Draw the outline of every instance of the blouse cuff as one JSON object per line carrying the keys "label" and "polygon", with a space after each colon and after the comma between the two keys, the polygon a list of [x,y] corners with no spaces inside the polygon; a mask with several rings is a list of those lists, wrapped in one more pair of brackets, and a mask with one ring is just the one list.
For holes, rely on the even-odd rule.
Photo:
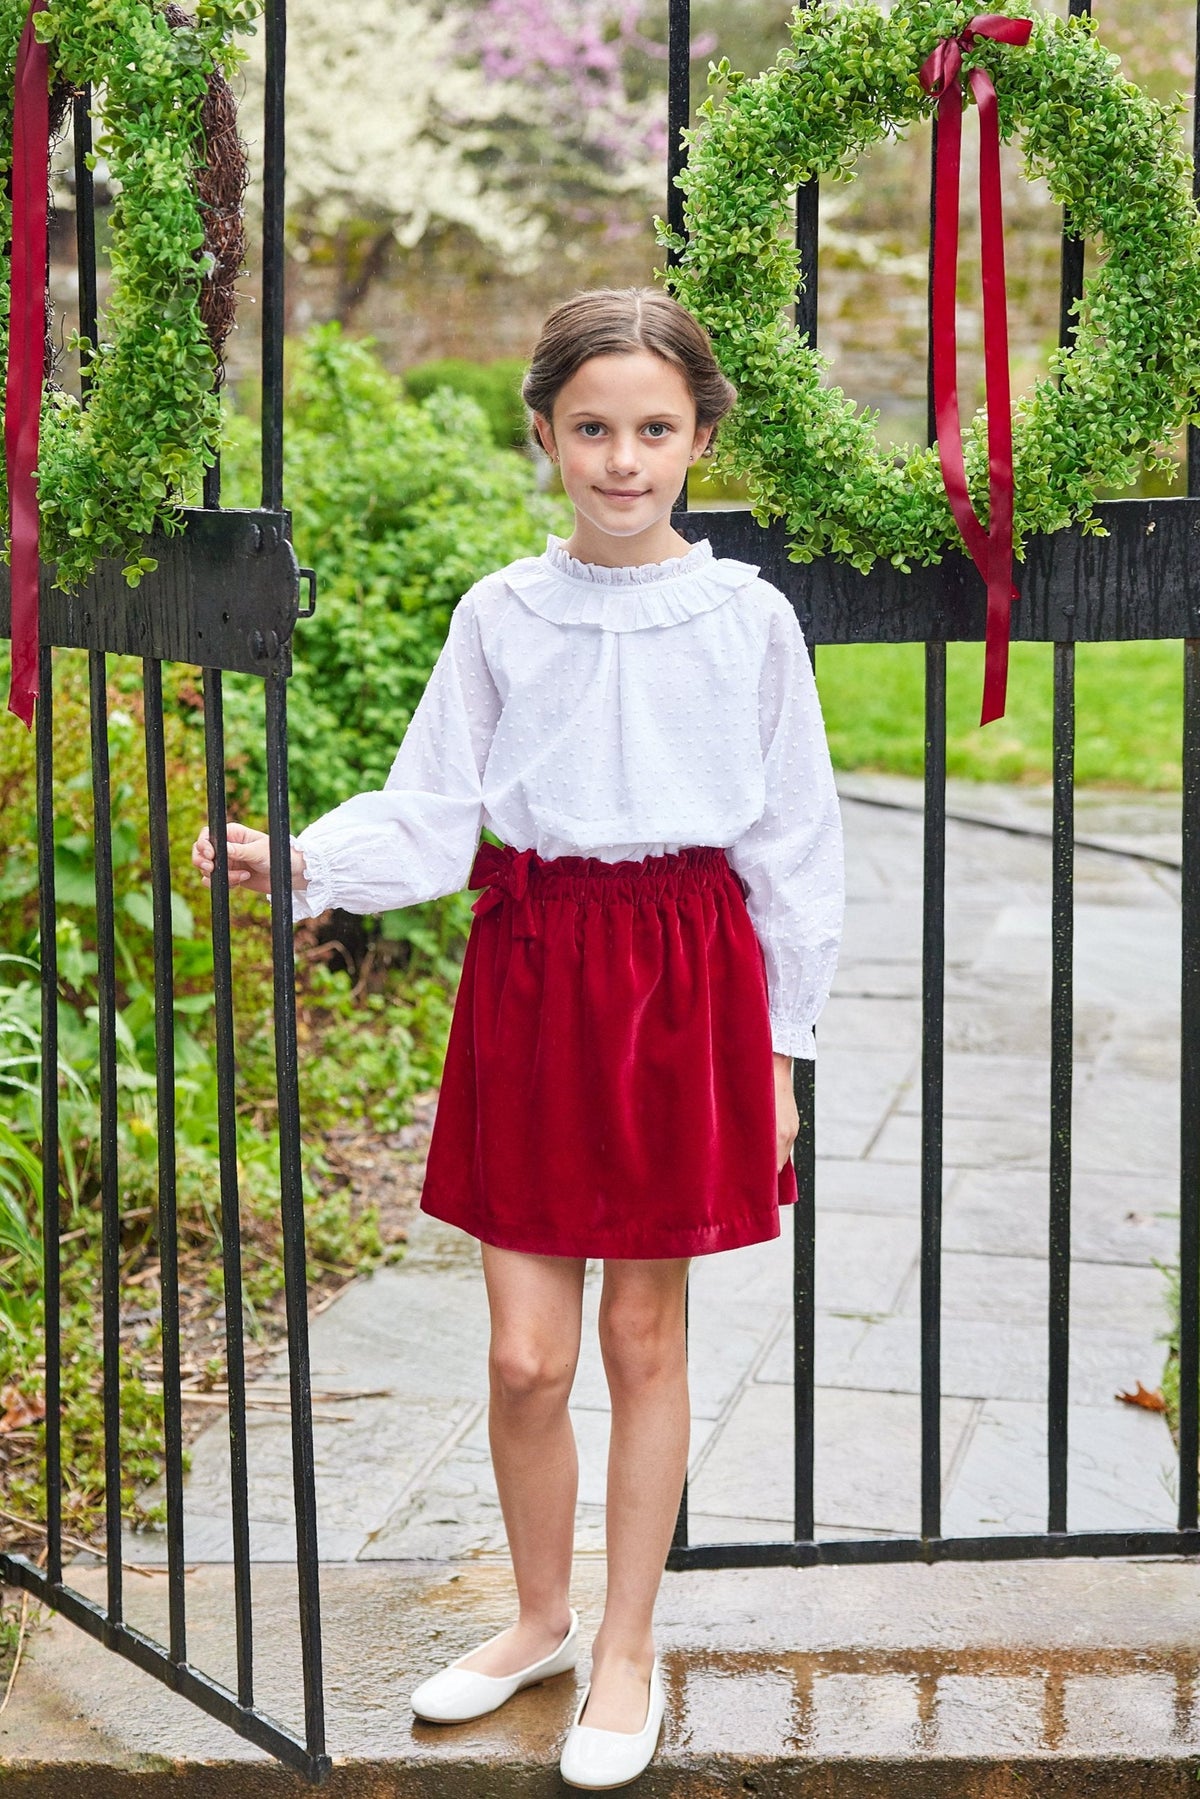
{"label": "blouse cuff", "polygon": [[304,870],[307,880],[306,889],[292,891],[293,919],[299,919],[319,916],[333,905],[332,877],[327,860],[320,850],[301,842],[294,834],[290,839],[292,847],[300,849],[304,860]]}
{"label": "blouse cuff", "polygon": [[770,1019],[773,1051],[777,1053],[807,1060],[814,1060],[816,1056],[815,1031],[813,1025],[787,1020],[772,1012]]}

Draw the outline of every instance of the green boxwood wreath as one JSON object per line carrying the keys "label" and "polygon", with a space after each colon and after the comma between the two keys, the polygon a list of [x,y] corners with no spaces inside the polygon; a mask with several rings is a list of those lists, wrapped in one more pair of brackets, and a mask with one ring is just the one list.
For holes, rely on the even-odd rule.
{"label": "green boxwood wreath", "polygon": [[[784,519],[793,561],[830,553],[865,571],[880,557],[901,568],[932,563],[961,542],[946,499],[935,447],[889,453],[877,445],[870,416],[822,378],[826,360],[798,337],[787,316],[799,281],[789,198],[796,185],[820,176],[849,179],[859,154],[935,109],[917,74],[939,39],[960,33],[974,12],[931,0],[906,0],[889,14],[859,0],[843,5],[824,0],[795,13],[792,46],[753,80],[718,65],[679,182],[685,193],[685,237],[676,239],[659,223],[659,241],[679,254],[667,285],[707,328],[740,398],[715,451],[714,470],[746,478],[758,522]],[[1123,78],[1087,18],[1037,14],[1027,48],[978,39],[963,66],[985,65],[997,85],[1002,138],[1022,130],[1027,173],[1044,177],[1072,232],[1097,242],[1102,260],[1085,284],[1074,347],[1053,357],[1050,374],[1014,406],[1015,540],[1079,523],[1093,532],[1096,488],[1131,484],[1141,469],[1169,466],[1166,443],[1200,405],[1200,223],[1191,193],[1192,168],[1178,129],[1183,102],[1163,106]],[[987,520],[986,416],[981,411],[964,429],[969,488],[978,516]],[[1027,18],[1030,8],[1000,9]]]}
{"label": "green boxwood wreath", "polygon": [[[100,94],[102,131],[95,146],[119,189],[110,218],[112,288],[99,345],[80,344],[91,375],[87,406],[48,384],[43,404],[38,472],[42,557],[57,562],[57,583],[68,588],[84,580],[102,557],[120,556],[132,584],[154,563],[141,554],[143,536],[154,528],[178,529],[178,508],[216,454],[221,426],[217,359],[201,316],[201,289],[212,259],[205,255],[205,224],[196,182],[202,144],[202,110],[211,73],[229,74],[240,57],[231,37],[251,24],[261,0],[199,0],[185,29],[147,0],[50,0],[37,29],[49,46],[51,84],[77,90],[89,82]],[[28,0],[0,0],[0,177],[11,168],[13,71]],[[0,343],[6,352],[10,292],[7,254],[0,266]],[[11,236],[11,201],[0,183],[0,243]]]}

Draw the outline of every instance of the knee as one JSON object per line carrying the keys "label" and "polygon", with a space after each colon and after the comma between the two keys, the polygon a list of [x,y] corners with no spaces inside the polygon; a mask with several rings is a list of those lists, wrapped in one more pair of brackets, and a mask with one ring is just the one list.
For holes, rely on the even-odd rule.
{"label": "knee", "polygon": [[535,1340],[512,1336],[492,1341],[489,1357],[489,1374],[493,1397],[508,1405],[520,1405],[565,1403],[571,1388],[574,1369],[568,1358]]}
{"label": "knee", "polygon": [[676,1376],[687,1367],[682,1306],[649,1304],[635,1300],[619,1300],[602,1307],[599,1322],[600,1345],[609,1381],[627,1389],[639,1389]]}

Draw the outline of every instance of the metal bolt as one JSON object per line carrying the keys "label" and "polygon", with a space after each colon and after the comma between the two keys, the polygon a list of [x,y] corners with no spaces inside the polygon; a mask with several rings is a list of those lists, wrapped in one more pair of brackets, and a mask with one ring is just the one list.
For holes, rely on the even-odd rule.
{"label": "metal bolt", "polygon": [[265,660],[276,655],[279,649],[279,640],[278,633],[272,629],[264,631],[257,629],[248,634],[248,643],[253,657],[257,660]]}

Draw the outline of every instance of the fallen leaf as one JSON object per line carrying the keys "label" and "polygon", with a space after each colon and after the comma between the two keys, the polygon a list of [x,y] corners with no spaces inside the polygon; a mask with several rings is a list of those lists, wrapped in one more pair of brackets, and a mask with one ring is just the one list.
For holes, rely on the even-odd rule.
{"label": "fallen leaf", "polygon": [[1155,1412],[1165,1412],[1167,1408],[1165,1398],[1160,1390],[1149,1391],[1138,1381],[1134,1392],[1118,1392],[1114,1397],[1121,1402]]}
{"label": "fallen leaf", "polygon": [[45,1416],[44,1402],[40,1399],[31,1401],[24,1396],[16,1385],[9,1385],[0,1390],[0,1407],[4,1408],[0,1420],[0,1434],[12,1433],[43,1420]]}

